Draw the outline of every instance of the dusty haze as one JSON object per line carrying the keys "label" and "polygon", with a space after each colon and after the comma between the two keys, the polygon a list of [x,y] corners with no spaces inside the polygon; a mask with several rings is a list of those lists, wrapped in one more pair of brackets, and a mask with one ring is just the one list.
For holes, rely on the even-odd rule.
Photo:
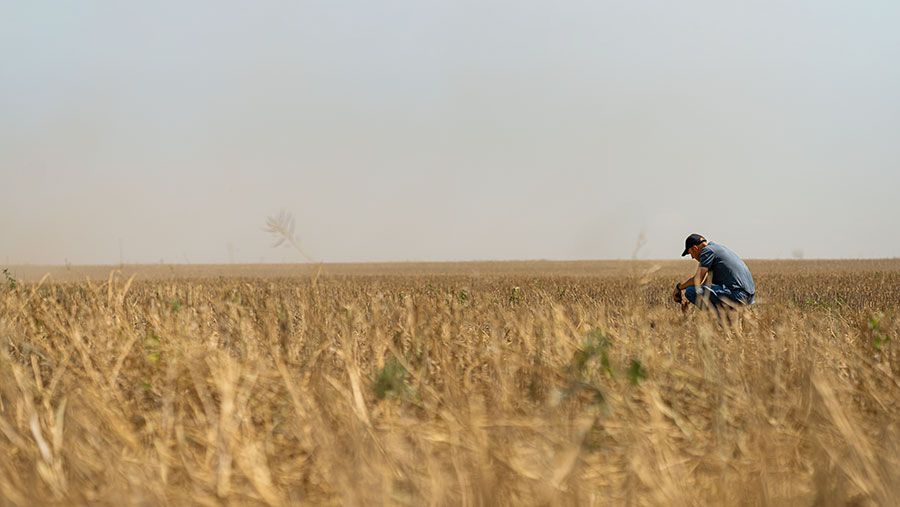
{"label": "dusty haze", "polygon": [[263,228],[266,217],[285,210],[294,214],[299,241],[317,259],[331,262],[543,259],[677,258],[685,235],[698,231],[750,258],[896,257],[900,147],[900,6],[892,2],[757,2],[737,8],[714,2],[567,2],[386,2],[262,2],[250,4],[207,2],[118,5],[92,1],[50,6],[9,2],[0,8],[0,159],[4,195],[0,202],[0,262],[11,264],[225,263],[300,262],[297,251],[273,248]]}

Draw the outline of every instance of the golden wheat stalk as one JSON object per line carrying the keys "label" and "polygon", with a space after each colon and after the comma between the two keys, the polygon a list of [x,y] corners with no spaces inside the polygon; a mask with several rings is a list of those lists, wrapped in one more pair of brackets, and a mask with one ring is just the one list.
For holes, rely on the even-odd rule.
{"label": "golden wheat stalk", "polygon": [[272,247],[277,247],[286,244],[290,245],[302,255],[308,262],[317,262],[314,258],[303,249],[296,238],[295,233],[295,220],[291,213],[281,210],[277,216],[273,216],[267,217],[266,226],[263,230],[275,236],[276,240]]}

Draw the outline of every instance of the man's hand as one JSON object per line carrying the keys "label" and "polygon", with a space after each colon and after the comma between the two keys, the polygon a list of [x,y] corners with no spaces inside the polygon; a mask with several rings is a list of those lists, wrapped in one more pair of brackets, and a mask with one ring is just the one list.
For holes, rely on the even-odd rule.
{"label": "man's hand", "polygon": [[682,301],[682,294],[680,289],[676,286],[673,293],[673,300],[677,303],[681,303]]}

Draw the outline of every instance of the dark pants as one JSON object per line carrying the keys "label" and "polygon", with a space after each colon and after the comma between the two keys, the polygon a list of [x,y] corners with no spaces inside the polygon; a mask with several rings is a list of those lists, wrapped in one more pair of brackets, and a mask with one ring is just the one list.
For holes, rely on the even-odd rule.
{"label": "dark pants", "polygon": [[685,289],[685,295],[690,302],[702,308],[707,301],[714,309],[724,306],[734,306],[746,304],[752,304],[754,296],[739,289],[729,289],[723,286],[717,285],[703,285],[699,287],[692,286]]}

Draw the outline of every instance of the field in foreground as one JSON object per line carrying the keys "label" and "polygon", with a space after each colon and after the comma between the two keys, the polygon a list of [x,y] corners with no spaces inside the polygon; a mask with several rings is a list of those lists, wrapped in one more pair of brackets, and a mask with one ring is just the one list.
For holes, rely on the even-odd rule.
{"label": "field in foreground", "polygon": [[332,267],[261,273],[253,271],[134,273],[72,278],[27,276],[0,294],[0,504],[146,504],[649,505],[892,505],[900,495],[900,321],[895,310],[900,290],[900,260],[751,263],[762,303],[724,321],[695,310],[683,315],[668,298],[675,281],[690,275],[693,263],[659,263],[553,264],[472,266],[424,267],[396,270]]}

